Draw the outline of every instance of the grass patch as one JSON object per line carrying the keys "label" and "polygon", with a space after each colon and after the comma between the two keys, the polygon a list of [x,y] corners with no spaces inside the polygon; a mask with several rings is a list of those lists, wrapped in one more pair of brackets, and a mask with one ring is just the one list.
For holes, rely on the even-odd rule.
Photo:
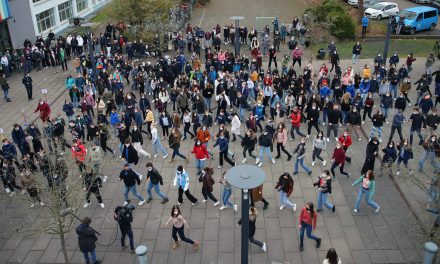
{"label": "grass patch", "polygon": [[[388,54],[389,57],[393,52],[397,52],[400,56],[400,58],[406,58],[406,54],[407,55],[412,52],[417,57],[426,57],[434,46],[436,40],[416,39],[391,39]],[[385,42],[384,40],[373,40],[369,41],[361,41],[362,48],[362,52],[360,58],[374,58],[378,52],[379,53],[383,54]],[[352,49],[355,42],[353,41],[337,41],[336,44],[339,54],[340,59],[351,59],[352,55]],[[311,46],[313,56],[316,57],[317,52],[319,48],[323,48],[327,50],[328,43],[323,43],[319,44],[314,44]],[[326,51],[326,56],[328,55]]]}
{"label": "grass patch", "polygon": [[95,17],[91,19],[91,22],[95,23],[99,23],[106,22],[109,18],[107,12],[100,11]]}

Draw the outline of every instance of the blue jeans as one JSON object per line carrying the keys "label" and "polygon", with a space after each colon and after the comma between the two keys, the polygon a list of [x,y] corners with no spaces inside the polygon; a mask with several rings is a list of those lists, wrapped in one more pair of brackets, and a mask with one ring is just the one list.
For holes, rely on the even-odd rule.
{"label": "blue jeans", "polygon": [[241,106],[239,108],[239,117],[242,122],[246,119],[245,118],[246,109]]}
{"label": "blue jeans", "polygon": [[266,154],[270,162],[273,159],[271,155],[270,147],[265,147],[261,146],[260,148],[259,155],[260,162],[264,162],[262,161],[264,160],[263,153],[266,152]]}
{"label": "blue jeans", "polygon": [[229,201],[230,195],[231,197],[232,190],[229,188],[223,188],[222,201],[224,206],[228,206],[233,207],[233,204]]}
{"label": "blue jeans", "polygon": [[377,129],[378,133],[378,138],[381,138],[382,132],[382,127],[378,127],[372,126],[370,136],[371,139],[375,134]]}
{"label": "blue jeans", "polygon": [[307,237],[311,239],[317,240],[319,238],[312,234],[312,225],[302,222],[301,224],[300,233],[300,244],[303,244],[304,236],[304,231],[306,230]]}
{"label": "blue jeans", "polygon": [[357,63],[359,56],[359,54],[353,54],[352,57],[352,63],[355,64]]}
{"label": "blue jeans", "polygon": [[389,108],[381,107],[381,111],[382,111],[386,120],[388,117]]}
{"label": "blue jeans", "polygon": [[281,206],[285,206],[286,205],[293,208],[294,204],[288,199],[287,195],[284,191],[280,190],[282,191],[279,191],[279,195],[280,193],[279,199]]}
{"label": "blue jeans", "polygon": [[342,122],[343,124],[347,124],[348,122],[348,111],[341,111],[342,115]]}
{"label": "blue jeans", "polygon": [[5,100],[8,100],[9,98],[9,89],[3,89],[4,97]]}
{"label": "blue jeans", "polygon": [[[206,109],[210,110],[211,108],[211,98],[204,98],[204,102],[206,107]],[[200,120],[201,122],[201,119]]]}
{"label": "blue jeans", "polygon": [[136,185],[132,185],[134,186],[128,186],[130,187],[124,186],[123,192],[124,198],[127,202],[128,198],[128,193],[131,192],[135,197],[139,199],[139,201],[144,201],[144,198],[140,195],[137,193]]}
{"label": "blue jeans", "polygon": [[134,245],[133,232],[131,228],[127,229],[129,230],[122,230],[121,228],[121,245],[124,246],[125,246],[125,237],[128,236],[129,238],[130,249],[133,250],[134,250]]}
{"label": "blue jeans", "polygon": [[157,194],[158,195],[163,199],[167,198],[166,197],[166,195],[165,195],[160,191],[160,187],[159,184],[154,184],[150,181],[148,184],[147,188],[148,198],[152,198],[152,194],[151,189],[154,188],[154,189]]}
{"label": "blue jeans", "polygon": [[389,87],[390,93],[391,93],[393,94],[393,98],[397,98],[397,85],[394,85],[390,84]]}
{"label": "blue jeans", "polygon": [[324,204],[328,209],[332,209],[334,205],[327,201],[328,195],[330,193],[322,193],[320,190],[318,193],[317,208],[317,210],[322,210],[322,205]]}
{"label": "blue jeans", "polygon": [[295,160],[294,171],[294,173],[298,173],[298,163],[307,173],[311,173],[311,169],[304,163],[304,158],[298,159],[297,157]]}
{"label": "blue jeans", "polygon": [[364,189],[362,186],[359,189],[355,205],[355,209],[358,210],[359,210],[359,206],[363,195],[365,195],[365,202],[369,205],[375,209],[376,209],[380,206],[375,202],[376,201],[370,200],[369,194],[369,190]]}
{"label": "blue jeans", "polygon": [[154,150],[153,154],[156,154],[160,151],[158,150],[162,151],[163,155],[167,155],[167,151],[166,150],[162,145],[159,139],[159,138],[154,142],[153,146],[154,144]]}
{"label": "blue jeans", "polygon": [[431,151],[425,151],[422,155],[422,157],[419,162],[419,170],[423,170],[423,167],[426,160],[429,159],[431,163],[432,166],[434,167],[435,171],[439,171],[440,169],[440,164],[435,161],[436,157],[435,156],[435,152]]}
{"label": "blue jeans", "polygon": [[96,251],[94,250],[90,252],[82,252],[84,257],[84,259],[86,263],[90,263],[89,253],[90,253],[92,261],[92,263],[96,263],[97,259],[96,258]]}
{"label": "blue jeans", "polygon": [[195,165],[198,171],[201,171],[204,167],[205,160],[203,160],[195,159]]}

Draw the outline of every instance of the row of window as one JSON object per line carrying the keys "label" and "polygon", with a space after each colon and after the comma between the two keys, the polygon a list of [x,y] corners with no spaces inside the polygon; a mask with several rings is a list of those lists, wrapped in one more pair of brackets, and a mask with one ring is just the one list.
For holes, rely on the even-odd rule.
{"label": "row of window", "polygon": [[[36,15],[37,26],[40,33],[54,26],[55,24],[55,18],[54,9],[52,8],[47,10]],[[72,0],[68,1],[58,5],[58,9],[59,17],[60,22],[71,19],[73,15]],[[84,10],[88,7],[87,4],[88,0],[76,0],[76,5],[78,13]],[[33,0],[34,4],[35,3],[43,0]]]}

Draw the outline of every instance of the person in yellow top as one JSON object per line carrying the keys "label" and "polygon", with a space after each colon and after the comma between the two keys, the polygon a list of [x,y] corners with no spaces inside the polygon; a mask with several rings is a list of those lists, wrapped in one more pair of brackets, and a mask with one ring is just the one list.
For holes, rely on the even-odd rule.
{"label": "person in yellow top", "polygon": [[148,124],[147,125],[147,132],[148,132],[150,136],[150,140],[152,139],[151,128],[151,124],[154,123],[154,115],[152,111],[148,108],[146,110],[146,115],[145,115],[146,117],[144,123]]}
{"label": "person in yellow top", "polygon": [[363,78],[366,79],[371,79],[371,70],[370,68],[366,63],[363,70]]}
{"label": "person in yellow top", "polygon": [[254,83],[258,80],[258,76],[259,76],[257,71],[253,71],[251,74],[250,79],[251,77],[251,79]]}

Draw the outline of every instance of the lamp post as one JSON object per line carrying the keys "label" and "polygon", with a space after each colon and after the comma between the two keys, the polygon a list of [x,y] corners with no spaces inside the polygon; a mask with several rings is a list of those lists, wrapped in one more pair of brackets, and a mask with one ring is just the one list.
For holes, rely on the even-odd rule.
{"label": "lamp post", "polygon": [[93,23],[83,23],[85,24],[81,24],[81,26],[86,28],[88,40],[88,47],[91,65],[92,65],[92,73],[91,77],[94,84],[95,83],[96,73],[96,66],[94,54],[93,43],[92,33],[91,28],[93,25]]}
{"label": "lamp post", "polygon": [[240,33],[239,26],[239,21],[244,19],[244,17],[242,16],[233,16],[229,18],[235,21],[235,56],[239,56],[240,54],[240,36],[239,31]]}
{"label": "lamp post", "polygon": [[253,165],[240,165],[229,169],[224,178],[233,186],[242,190],[242,202],[241,239],[241,264],[248,264],[249,225],[249,192],[250,190],[259,186],[264,183],[266,177],[264,171],[258,167]]}
{"label": "lamp post", "polygon": [[388,17],[387,25],[387,29],[385,43],[383,57],[384,63],[386,66],[387,56],[387,55],[389,47],[391,31],[391,25],[393,17],[391,16]]}

